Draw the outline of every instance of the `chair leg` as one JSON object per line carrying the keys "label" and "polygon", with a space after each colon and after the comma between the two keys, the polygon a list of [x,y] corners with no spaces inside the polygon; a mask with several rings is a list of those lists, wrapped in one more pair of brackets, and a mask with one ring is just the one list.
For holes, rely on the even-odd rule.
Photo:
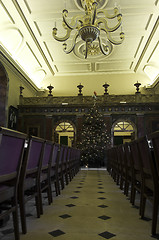
{"label": "chair leg", "polygon": [[14,230],[15,240],[20,240],[19,229],[18,214],[18,208],[16,205],[15,210],[12,214],[13,216],[13,220]]}
{"label": "chair leg", "polygon": [[145,208],[146,202],[146,198],[145,198],[143,193],[141,193],[140,202],[139,216],[140,214],[142,219],[144,218]]}
{"label": "chair leg", "polygon": [[128,196],[129,184],[128,180],[126,180],[125,183],[124,189],[124,193],[127,197]]}
{"label": "chair leg", "polygon": [[27,233],[26,217],[25,205],[24,194],[20,194],[19,197],[19,201],[20,215],[21,221],[22,233],[25,234]]}
{"label": "chair leg", "polygon": [[153,206],[152,219],[152,226],[151,231],[152,235],[156,235],[157,220],[158,216],[158,210],[159,200],[159,196],[155,196],[154,194]]}
{"label": "chair leg", "polygon": [[47,191],[48,199],[48,204],[50,205],[53,201],[52,195],[51,182],[49,178],[48,183],[48,187]]}
{"label": "chair leg", "polygon": [[135,200],[136,190],[133,185],[131,191],[131,196],[130,201],[132,204],[133,206],[135,204]]}
{"label": "chair leg", "polygon": [[40,218],[41,211],[41,207],[40,204],[41,206],[40,201],[40,196],[37,195],[39,195],[38,193],[35,197],[35,201],[37,214],[37,218]]}

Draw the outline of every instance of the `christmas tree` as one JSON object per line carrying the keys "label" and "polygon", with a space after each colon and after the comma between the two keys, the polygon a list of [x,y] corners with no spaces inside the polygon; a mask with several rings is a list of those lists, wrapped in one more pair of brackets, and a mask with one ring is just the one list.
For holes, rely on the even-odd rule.
{"label": "christmas tree", "polygon": [[98,110],[96,102],[97,101],[96,93],[94,96],[94,102],[93,107],[89,109],[88,113],[84,115],[83,127],[82,130],[81,137],[81,141],[79,145],[79,147],[81,150],[81,163],[83,166],[94,167],[99,167],[104,166],[104,162],[105,154],[107,148],[110,144],[110,137],[107,132],[106,125],[104,119],[104,117]]}

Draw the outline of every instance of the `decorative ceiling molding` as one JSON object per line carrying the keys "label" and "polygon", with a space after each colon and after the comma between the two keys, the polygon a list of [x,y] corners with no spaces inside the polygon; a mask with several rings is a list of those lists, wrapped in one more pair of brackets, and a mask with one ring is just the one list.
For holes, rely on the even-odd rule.
{"label": "decorative ceiling molding", "polygon": [[141,62],[142,61],[145,54],[147,50],[147,49],[149,46],[153,37],[156,32],[157,29],[159,25],[159,17],[158,17],[154,26],[145,45],[145,47],[144,47],[139,59],[134,69],[134,72],[136,72]]}
{"label": "decorative ceiling molding", "polygon": [[12,1],[23,21],[26,27],[35,43],[42,56],[50,71],[53,75],[55,74],[46,56],[45,55],[45,54],[36,37],[26,18],[24,14],[16,0],[12,0]]}
{"label": "decorative ceiling molding", "polygon": [[17,75],[21,78],[21,81],[25,83],[30,89],[37,91],[39,90],[38,88],[28,76],[20,67],[11,57],[5,50],[1,45],[0,47],[0,60],[10,69]]}

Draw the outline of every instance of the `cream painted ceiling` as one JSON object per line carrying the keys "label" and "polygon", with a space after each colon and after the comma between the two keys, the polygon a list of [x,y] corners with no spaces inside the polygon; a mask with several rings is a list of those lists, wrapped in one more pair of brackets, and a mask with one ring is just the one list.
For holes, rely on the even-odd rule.
{"label": "cream painted ceiling", "polygon": [[[46,89],[49,84],[54,86],[53,94],[57,96],[62,95],[77,95],[78,91],[77,86],[80,82],[83,86],[83,95],[91,95],[95,91],[100,95],[104,93],[103,85],[106,81],[109,85],[109,94],[133,94],[135,91],[134,83],[140,81],[142,91],[148,88],[152,88],[158,82],[159,68],[159,31],[158,27],[159,23],[159,0],[108,0],[104,7],[111,13],[115,4],[120,7],[123,17],[122,29],[125,34],[125,40],[121,45],[113,46],[113,51],[108,57],[103,56],[85,59],[81,59],[73,53],[68,54],[64,53],[62,44],[52,38],[52,30],[55,24],[59,30],[59,34],[64,35],[64,30],[62,30],[62,10],[66,7],[69,13],[69,19],[82,11],[78,6],[79,0],[0,0],[0,47],[2,52],[15,63],[18,69],[27,74],[31,81],[40,89]],[[70,43],[74,35],[71,35]]]}

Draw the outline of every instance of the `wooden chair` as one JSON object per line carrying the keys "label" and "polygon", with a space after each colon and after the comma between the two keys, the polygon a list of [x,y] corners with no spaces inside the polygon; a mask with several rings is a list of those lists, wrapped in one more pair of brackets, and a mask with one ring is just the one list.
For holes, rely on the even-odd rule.
{"label": "wooden chair", "polygon": [[71,167],[71,154],[72,148],[70,147],[68,147],[67,160],[67,171],[69,178],[70,182],[72,179],[72,173],[71,170],[72,172]]}
{"label": "wooden chair", "polygon": [[[145,158],[147,159],[148,163],[149,170],[148,168],[148,174],[152,174],[149,176],[151,176],[149,180],[148,178],[148,183],[149,183],[148,187],[152,193],[152,196],[150,196],[150,200],[151,200],[153,204],[152,221],[152,231],[151,229],[152,235],[155,235],[156,233],[157,219],[158,215],[159,201],[159,131],[153,133],[148,136],[148,140],[150,140],[152,144],[152,149],[150,149],[148,142],[144,143],[146,148],[147,148],[147,154]],[[143,210],[143,215],[144,213],[144,208]],[[147,180],[146,183],[147,184]],[[147,187],[147,185],[145,186]],[[145,153],[146,155],[146,152]]]}
{"label": "wooden chair", "polygon": [[64,146],[63,159],[63,163],[62,168],[63,166],[63,177],[65,180],[67,186],[68,184],[68,165],[67,167],[68,163],[68,146]]}
{"label": "wooden chair", "polygon": [[132,177],[132,181],[131,198],[130,197],[132,205],[136,204],[135,203],[136,192],[138,191],[140,194],[140,208],[139,212],[141,216],[141,195],[143,179],[142,173],[141,169],[142,170],[141,160],[140,157],[137,142],[137,140],[131,141],[129,145],[132,156],[132,173],[133,173]]}
{"label": "wooden chair", "polygon": [[129,186],[128,179],[128,163],[126,158],[126,154],[124,146],[124,144],[120,145],[119,144],[118,150],[118,154],[120,165],[120,189],[124,189],[124,194],[127,195],[128,195],[128,184]]}
{"label": "wooden chair", "polygon": [[17,192],[18,188],[19,178],[22,162],[24,150],[25,140],[26,142],[27,135],[22,133],[1,127],[0,130],[0,211],[0,219],[2,219],[6,216],[12,213],[13,217],[14,231],[15,240],[19,240],[20,238],[19,234],[18,213],[18,207]]}
{"label": "wooden chair", "polygon": [[60,149],[60,145],[56,143],[54,143],[54,145],[52,155],[51,170],[50,175],[51,179],[51,183],[54,183],[56,194],[57,197],[60,193],[60,188],[58,174],[58,165],[59,157]]}
{"label": "wooden chair", "polygon": [[125,193],[127,197],[129,193],[129,189],[131,189],[130,192],[131,190],[130,198],[130,202],[132,202],[131,195],[132,197],[132,192],[133,186],[132,188],[133,182],[134,177],[135,179],[134,174],[133,165],[132,154],[130,150],[130,148],[129,143],[125,143],[123,146],[125,154],[125,162],[127,170],[125,171],[127,171],[127,175],[125,187]]}
{"label": "wooden chair", "polygon": [[30,200],[35,197],[35,202],[37,214],[38,219],[43,212],[42,207],[41,192],[40,187],[41,189],[40,182],[40,175],[44,150],[44,146],[45,140],[37,137],[31,136],[29,139],[28,147],[27,147],[21,173],[20,178],[18,193],[18,197],[20,210],[21,223],[22,227],[22,232],[25,234],[27,231],[26,219],[26,215],[25,204]]}
{"label": "wooden chair", "polygon": [[[51,204],[53,200],[52,197],[51,180],[51,166],[52,162],[53,148],[53,142],[49,141],[46,140],[44,144],[44,151],[42,159],[40,175],[40,198],[42,202],[42,193],[42,192],[47,191],[48,204],[50,205]],[[42,203],[41,201],[41,215],[43,212]]]}
{"label": "wooden chair", "polygon": [[61,184],[61,189],[64,189],[64,183],[63,168],[63,157],[64,149],[64,145],[60,145],[59,154],[58,160],[57,171],[57,177],[59,185],[59,193],[60,191],[60,186]]}
{"label": "wooden chair", "polygon": [[117,185],[119,185],[120,177],[120,172],[119,168],[120,169],[119,165],[119,161],[117,153],[117,147],[113,147],[111,150],[111,158],[112,172],[112,176]]}

